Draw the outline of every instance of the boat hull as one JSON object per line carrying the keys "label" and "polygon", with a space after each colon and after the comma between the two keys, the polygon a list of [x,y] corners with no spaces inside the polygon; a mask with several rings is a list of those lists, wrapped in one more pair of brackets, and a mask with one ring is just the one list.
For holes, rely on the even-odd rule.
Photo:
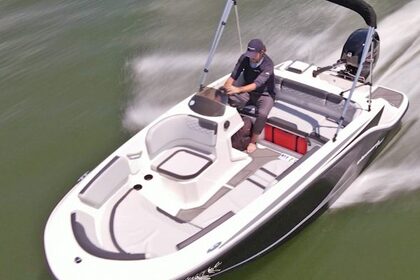
{"label": "boat hull", "polygon": [[[375,130],[372,132],[356,138],[349,145],[355,144],[355,146],[343,153],[331,167],[325,171],[284,207],[274,214],[272,218],[252,233],[243,239],[225,254],[215,259],[186,276],[179,279],[207,279],[198,277],[210,276],[213,280],[213,278],[244,264],[268,252],[272,249],[282,244],[301,230],[306,225],[315,219],[328,209],[331,204],[343,193],[379,152],[382,148],[380,145],[387,142],[387,138],[394,136],[395,132],[400,127],[398,122],[391,127],[380,130]],[[371,121],[367,128],[376,126],[380,116]]]}

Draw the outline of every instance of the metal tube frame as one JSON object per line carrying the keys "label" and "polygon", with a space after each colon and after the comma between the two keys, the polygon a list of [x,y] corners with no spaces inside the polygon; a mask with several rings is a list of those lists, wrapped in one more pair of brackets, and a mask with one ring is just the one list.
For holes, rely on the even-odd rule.
{"label": "metal tube frame", "polygon": [[236,22],[238,34],[239,43],[240,47],[240,51],[242,54],[243,48],[241,33],[240,25],[239,20],[239,14],[237,5],[237,1],[235,0],[233,0],[234,4],[235,12]]}
{"label": "metal tube frame", "polygon": [[214,57],[217,47],[218,46],[223,32],[225,27],[232,8],[236,3],[236,1],[234,0],[227,0],[224,10],[222,15],[217,29],[210,49],[209,54],[202,73],[200,81],[200,86],[199,90],[201,91],[204,87],[204,86],[209,69],[211,63]]}

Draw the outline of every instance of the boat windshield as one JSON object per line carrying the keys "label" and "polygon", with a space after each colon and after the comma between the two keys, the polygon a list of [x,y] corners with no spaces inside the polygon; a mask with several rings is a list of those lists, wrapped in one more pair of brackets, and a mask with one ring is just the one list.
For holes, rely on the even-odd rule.
{"label": "boat windshield", "polygon": [[222,90],[210,87],[205,87],[204,89],[194,95],[189,102],[189,106],[191,110],[199,114],[206,116],[213,116],[211,117],[219,116],[223,116],[225,112],[226,106],[228,99],[227,94]]}

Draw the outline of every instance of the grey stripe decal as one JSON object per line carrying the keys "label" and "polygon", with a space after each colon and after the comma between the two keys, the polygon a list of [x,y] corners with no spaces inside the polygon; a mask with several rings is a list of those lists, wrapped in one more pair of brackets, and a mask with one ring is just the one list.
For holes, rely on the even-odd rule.
{"label": "grey stripe decal", "polygon": [[258,182],[250,178],[245,179],[258,187],[262,189],[265,189],[266,187]]}
{"label": "grey stripe decal", "polygon": [[80,192],[80,194],[83,194],[97,178],[103,174],[107,169],[119,159],[119,156],[116,156],[102,168],[89,182]]}
{"label": "grey stripe decal", "polygon": [[259,169],[264,172],[273,177],[277,177],[277,174],[274,173],[267,169],[263,167]]}

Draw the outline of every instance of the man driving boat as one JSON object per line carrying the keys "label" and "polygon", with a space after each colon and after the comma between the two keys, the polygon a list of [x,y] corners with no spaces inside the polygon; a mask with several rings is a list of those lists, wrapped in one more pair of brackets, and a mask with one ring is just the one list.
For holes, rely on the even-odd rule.
{"label": "man driving boat", "polygon": [[263,129],[269,113],[273,106],[275,97],[274,84],[274,66],[273,62],[266,53],[266,47],[260,39],[252,39],[248,44],[246,52],[240,56],[230,76],[225,82],[224,87],[227,92],[231,105],[242,109],[245,105],[252,105],[256,106],[256,119],[252,131],[251,141],[247,147],[247,152],[252,154],[256,149],[256,142]]}

